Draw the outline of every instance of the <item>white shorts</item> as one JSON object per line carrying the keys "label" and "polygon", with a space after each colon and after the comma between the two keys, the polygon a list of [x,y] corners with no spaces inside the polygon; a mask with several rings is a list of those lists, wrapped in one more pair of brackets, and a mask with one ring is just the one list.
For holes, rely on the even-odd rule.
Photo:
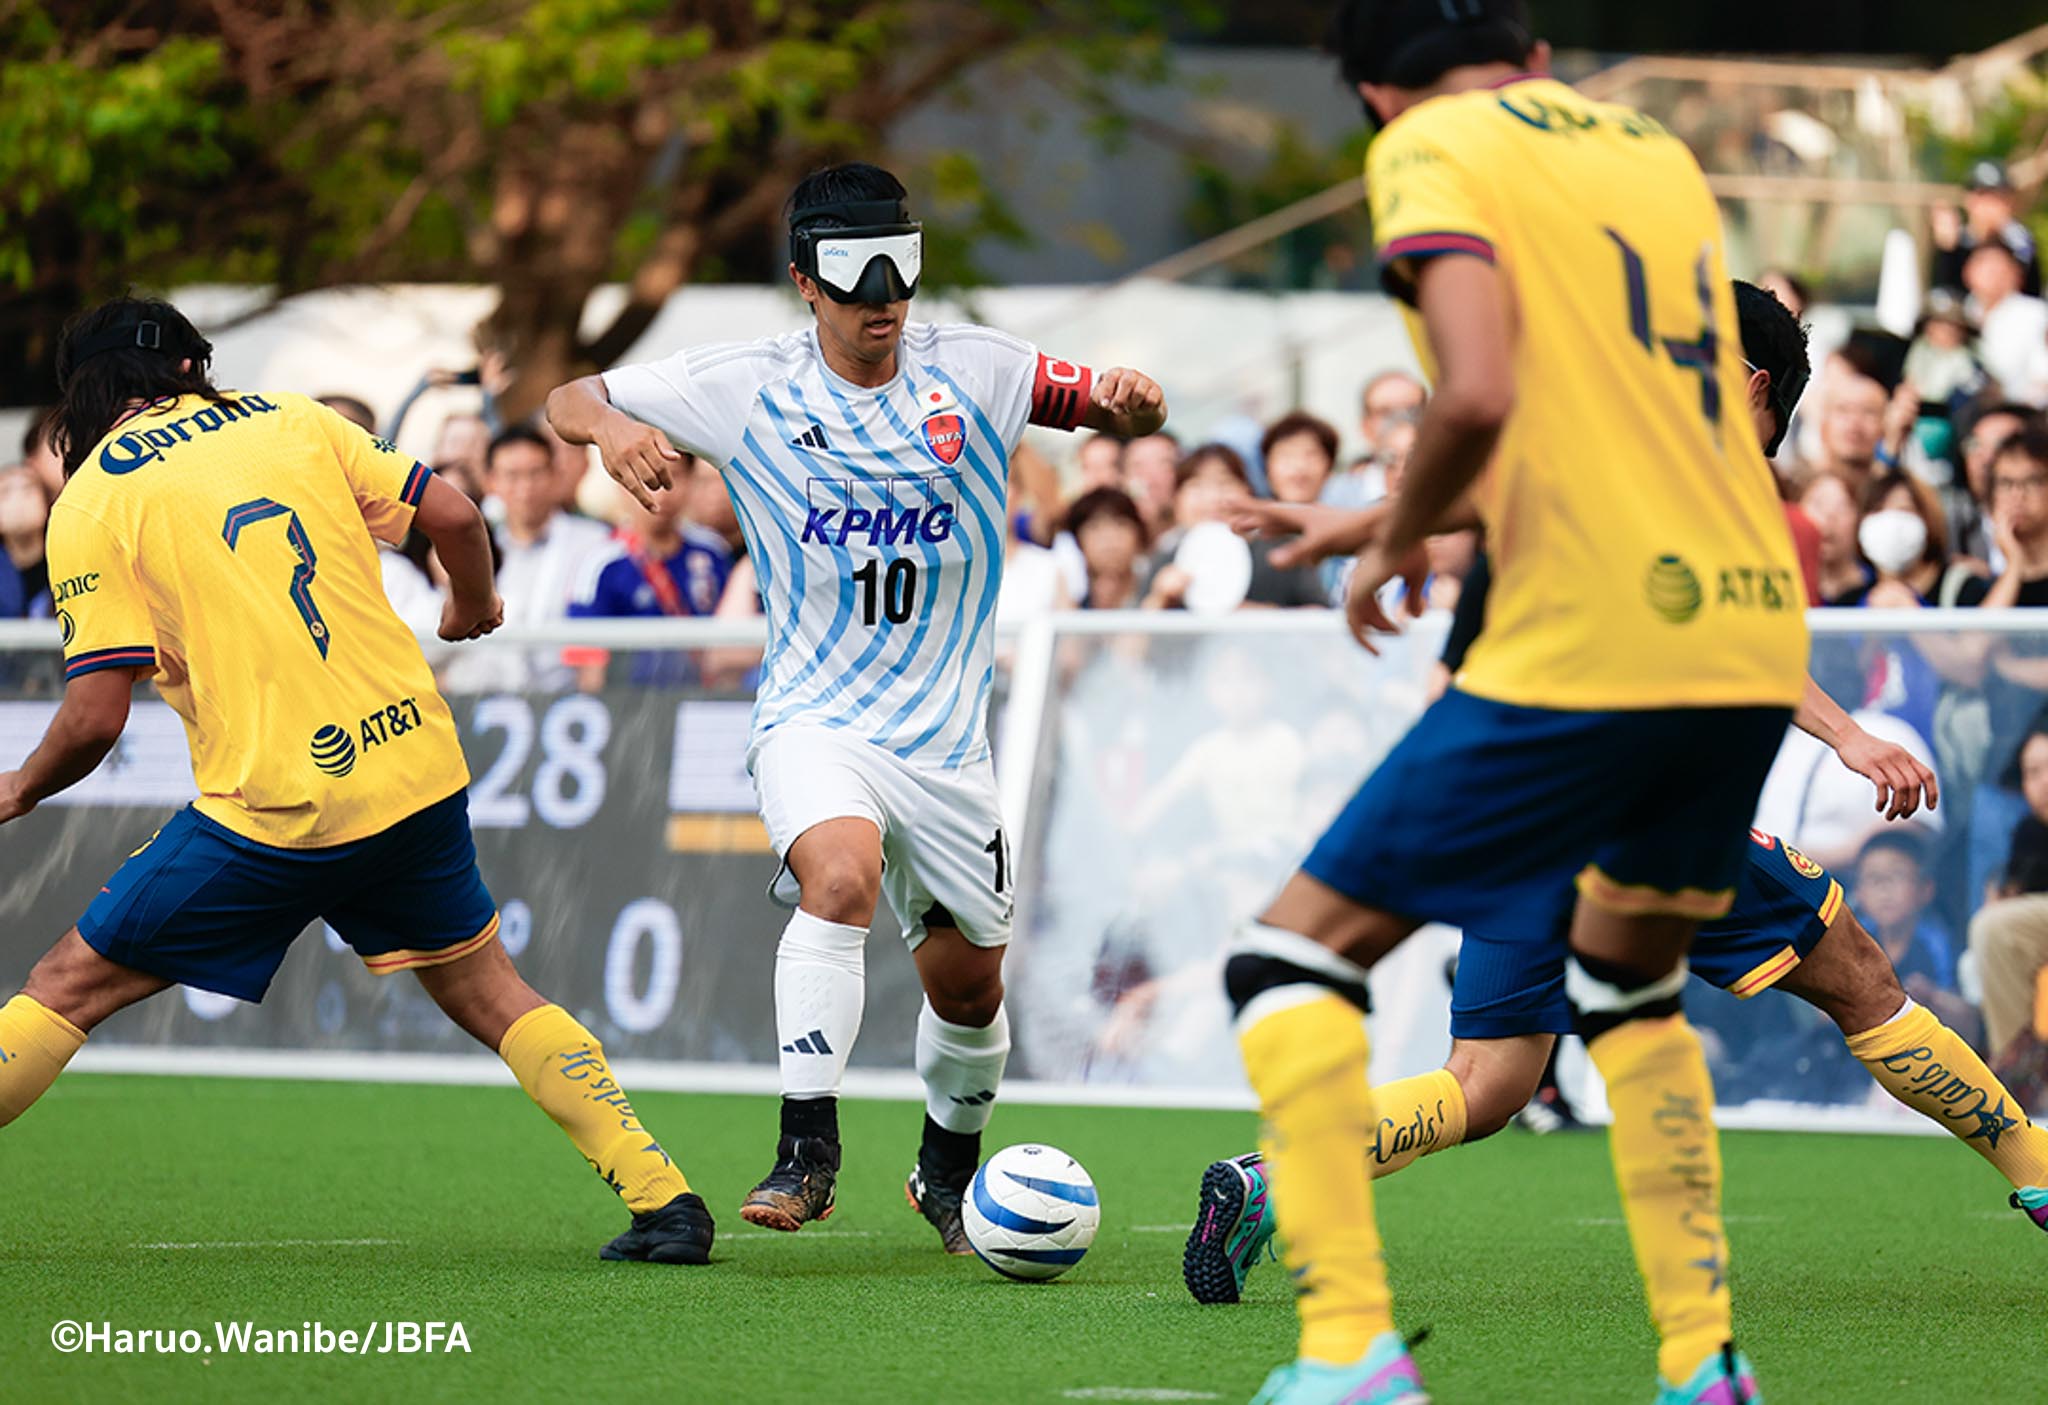
{"label": "white shorts", "polygon": [[1014,905],[1014,878],[990,760],[952,770],[917,767],[875,744],[825,727],[787,725],[774,729],[759,744],[751,765],[760,811],[776,854],[785,861],[769,891],[783,907],[797,907],[801,891],[785,860],[789,849],[809,828],[832,819],[855,817],[870,819],[882,831],[883,891],[912,950],[920,944],[931,926],[954,926],[977,947],[1000,947],[1009,943]]}

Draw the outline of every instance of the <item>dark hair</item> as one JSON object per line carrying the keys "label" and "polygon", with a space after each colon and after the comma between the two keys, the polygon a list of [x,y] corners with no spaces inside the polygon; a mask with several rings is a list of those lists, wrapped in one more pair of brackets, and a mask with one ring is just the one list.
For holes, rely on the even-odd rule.
{"label": "dark hair", "polygon": [[1524,0],[1344,0],[1332,14],[1324,39],[1325,49],[1338,58],[1342,75],[1349,88],[1362,83],[1384,84],[1412,90],[1429,88],[1453,67],[1496,62],[1519,64],[1526,62],[1534,46]]}
{"label": "dark hair", "polygon": [[1262,460],[1269,457],[1274,446],[1283,440],[1305,434],[1313,437],[1334,470],[1339,444],[1338,434],[1330,424],[1318,417],[1303,411],[1294,411],[1280,418],[1267,428],[1260,441],[1260,453]]}
{"label": "dark hair", "polygon": [[1887,851],[1902,854],[1914,862],[1924,877],[1929,866],[1928,845],[1924,836],[1917,832],[1917,827],[1909,825],[1879,831],[1864,844],[1857,857],[1858,868],[1874,854]]}
{"label": "dark hair", "polygon": [[35,410],[23,434],[21,452],[24,460],[32,458],[55,431],[58,407],[51,406]]}
{"label": "dark hair", "polygon": [[1858,507],[1858,520],[1878,510],[1884,499],[1897,489],[1904,487],[1912,498],[1916,515],[1920,516],[1927,530],[1927,538],[1920,557],[1920,564],[1946,566],[1949,558],[1947,517],[1932,488],[1904,468],[1894,467],[1872,477],[1863,490]]}
{"label": "dark hair", "polygon": [[1807,328],[1773,293],[1750,283],[1736,279],[1734,287],[1742,351],[1746,360],[1770,376],[1769,394],[1778,427],[1773,440],[1764,446],[1767,454],[1774,454],[1788,431],[1795,408],[1811,378]]}
{"label": "dark hair", "polygon": [[814,170],[800,180],[785,203],[785,221],[793,231],[801,223],[803,227],[835,227],[842,222],[829,216],[806,219],[803,212],[820,205],[848,202],[903,200],[907,198],[907,190],[898,178],[883,168],[864,162],[849,162]]}
{"label": "dark hair", "polygon": [[552,463],[553,447],[538,430],[522,423],[508,426],[493,437],[487,447],[484,461],[485,471],[489,472],[494,465],[497,454],[502,448],[516,444],[528,444],[541,450]]}
{"label": "dark hair", "polygon": [[341,394],[331,394],[317,397],[317,402],[331,409],[363,430],[374,435],[376,431],[375,413],[366,403],[357,397]]}
{"label": "dark hair", "polygon": [[1957,416],[1955,428],[1959,439],[1966,440],[1974,436],[1978,427],[1984,420],[1997,416],[2006,416],[2019,420],[2023,426],[2037,421],[2040,413],[2029,405],[1993,396],[1970,402]]}
{"label": "dark hair", "polygon": [[1905,339],[1877,329],[1857,328],[1834,354],[1859,377],[1876,382],[1888,396],[1896,391],[1904,376],[1904,360],[1909,345]]}
{"label": "dark hair", "polygon": [[[2044,425],[2039,418],[2032,418],[1999,445],[1992,459],[1993,466],[2009,457],[2022,456],[2048,467],[2048,425]],[[1995,495],[1995,482],[1992,489]]]}
{"label": "dark hair", "polygon": [[1079,495],[1066,509],[1064,523],[1065,529],[1076,536],[1088,522],[1099,517],[1110,517],[1128,522],[1137,533],[1141,551],[1149,544],[1150,534],[1141,512],[1133,498],[1121,489],[1110,487],[1100,487]]}
{"label": "dark hair", "polygon": [[1243,484],[1249,488],[1249,475],[1242,457],[1231,447],[1220,442],[1211,441],[1197,446],[1184,455],[1176,467],[1176,491],[1186,486],[1204,462],[1212,460],[1220,463]]}
{"label": "dark hair", "polygon": [[225,400],[210,380],[211,345],[173,305],[158,299],[119,297],[78,315],[65,326],[57,351],[56,372],[62,400],[50,413],[50,443],[62,457],[67,479],[137,400],[147,402],[197,394],[217,404]]}

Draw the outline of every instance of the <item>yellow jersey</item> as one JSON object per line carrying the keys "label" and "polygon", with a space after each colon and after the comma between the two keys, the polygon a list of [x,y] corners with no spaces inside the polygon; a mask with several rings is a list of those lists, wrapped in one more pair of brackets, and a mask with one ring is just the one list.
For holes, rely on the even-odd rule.
{"label": "yellow jersey", "polygon": [[153,667],[157,688],[186,724],[202,814],[245,838],[283,848],[327,847],[365,838],[458,791],[469,779],[453,719],[414,636],[387,603],[374,535],[394,544],[407,534],[430,471],[303,395],[223,392],[219,402],[192,395],[159,401],[116,426],[87,456],[50,512],[48,559],[69,679],[98,669]]}
{"label": "yellow jersey", "polygon": [[[1432,98],[1399,115],[1368,148],[1367,175],[1377,253],[1387,291],[1411,305],[1420,261],[1439,256],[1476,256],[1497,264],[1512,291],[1516,400],[1492,462],[1475,489],[1496,573],[1486,626],[1458,680],[1464,691],[1510,704],[1573,710],[1796,704],[1809,654],[1799,570],[1772,476],[1746,410],[1746,375],[1716,204],[1690,151],[1652,117],[1590,100],[1550,78],[1522,77],[1497,87]],[[1426,370],[1435,370],[1419,317],[1409,308],[1410,331]]]}

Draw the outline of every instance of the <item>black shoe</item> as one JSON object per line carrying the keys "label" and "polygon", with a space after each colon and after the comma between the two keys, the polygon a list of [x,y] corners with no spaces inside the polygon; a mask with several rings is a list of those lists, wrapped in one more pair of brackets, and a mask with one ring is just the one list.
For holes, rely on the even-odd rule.
{"label": "black shoe", "polygon": [[842,1161],[839,1143],[819,1138],[793,1138],[786,1135],[779,1140],[775,1168],[753,1189],[740,1210],[743,1219],[752,1224],[784,1232],[793,1232],[809,1221],[821,1221],[829,1217],[836,1204],[836,1175]]}
{"label": "black shoe", "polygon": [[701,1265],[709,1263],[715,1223],[701,1196],[688,1191],[655,1210],[634,1214],[630,1228],[599,1250],[601,1260]]}
{"label": "black shoe", "polygon": [[953,1255],[969,1255],[974,1251],[966,1236],[962,1215],[963,1198],[975,1171],[971,1166],[958,1176],[933,1172],[921,1164],[907,1178],[905,1190],[908,1203],[937,1229],[946,1252]]}

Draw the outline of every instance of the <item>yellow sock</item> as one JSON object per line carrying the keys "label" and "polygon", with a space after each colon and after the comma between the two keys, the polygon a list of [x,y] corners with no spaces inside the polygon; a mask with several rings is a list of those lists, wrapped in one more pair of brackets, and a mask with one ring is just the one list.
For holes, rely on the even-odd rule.
{"label": "yellow sock", "polygon": [[1848,1048],[1895,1099],[1946,1129],[1993,1164],[2014,1187],[2048,1186],[2048,1131],[2032,1124],[2021,1106],[1971,1048],[1928,1009],[1910,1001],[1901,1013],[1885,1024],[1847,1038]]}
{"label": "yellow sock", "polygon": [[1240,1026],[1239,1040],[1244,1062],[1265,1114],[1261,1142],[1287,1264],[1296,1280],[1302,1324],[1301,1356],[1328,1363],[1350,1363],[1362,1356],[1375,1338],[1393,1328],[1391,1302],[1372,1204],[1371,1178],[1358,1150],[1372,1139],[1373,1095],[1366,1078],[1369,1050],[1362,1012],[1341,997],[1325,991],[1271,1010]]}
{"label": "yellow sock", "polygon": [[86,1040],[86,1035],[69,1021],[22,993],[0,1007],[0,1127],[12,1122],[39,1099]]}
{"label": "yellow sock", "polygon": [[1720,1209],[1721,1159],[1712,1114],[1712,1087],[1698,1038],[1682,1016],[1628,1021],[1594,1039],[1588,1049],[1605,1080],[1613,1116],[1610,1145],[1625,1216],[1660,1340],[1659,1371],[1666,1381],[1683,1384],[1732,1334],[1726,1244]]}
{"label": "yellow sock", "polygon": [[517,1019],[505,1034],[498,1051],[529,1096],[559,1124],[585,1158],[636,1214],[655,1209],[690,1189],[685,1178],[652,1135],[641,1126],[625,1092],[613,1077],[600,1042],[558,1005],[544,1005]]}
{"label": "yellow sock", "polygon": [[1368,1141],[1368,1165],[1375,1179],[1391,1175],[1425,1155],[1460,1144],[1467,1128],[1467,1105],[1461,1084],[1446,1068],[1375,1087],[1371,1092],[1376,1116],[1374,1135]]}

